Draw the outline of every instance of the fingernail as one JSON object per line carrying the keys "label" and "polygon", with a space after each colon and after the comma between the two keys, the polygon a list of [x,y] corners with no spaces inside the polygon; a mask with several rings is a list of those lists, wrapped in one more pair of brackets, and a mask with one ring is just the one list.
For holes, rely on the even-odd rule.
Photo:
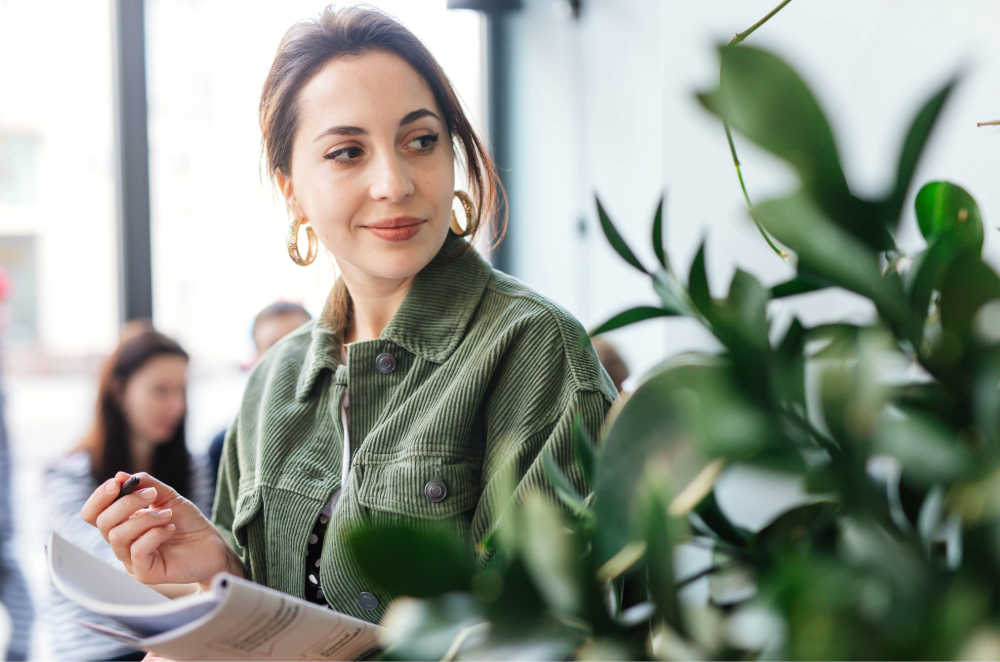
{"label": "fingernail", "polygon": [[156,494],[156,489],[151,487],[143,489],[139,493],[140,497],[144,499],[153,499]]}
{"label": "fingernail", "polygon": [[174,531],[176,527],[175,528],[175,524],[171,524],[173,523],[169,524],[165,527],[168,531]]}
{"label": "fingernail", "polygon": [[155,513],[156,517],[166,518],[170,517],[172,513],[172,509],[165,509]]}
{"label": "fingernail", "polygon": [[119,488],[118,487],[116,482],[113,478],[105,483],[105,490],[108,494],[112,494],[117,492]]}

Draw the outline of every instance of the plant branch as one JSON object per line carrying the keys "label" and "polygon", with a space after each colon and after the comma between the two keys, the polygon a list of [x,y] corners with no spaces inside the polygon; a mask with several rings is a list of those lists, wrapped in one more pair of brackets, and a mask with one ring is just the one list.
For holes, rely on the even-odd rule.
{"label": "plant branch", "polygon": [[735,45],[741,42],[775,15],[784,7],[792,1],[790,0],[783,0],[782,2],[761,19],[743,32],[736,34],[728,44],[730,46]]}
{"label": "plant branch", "polygon": [[[792,0],[783,0],[775,8],[745,31],[736,34],[727,45],[727,48],[736,46],[780,11],[784,7]],[[743,194],[749,209],[753,206],[748,194],[742,174],[740,161],[739,161],[729,124],[723,119],[724,127],[735,167]],[[789,258],[787,252],[776,244],[770,235],[757,219],[752,217],[755,224],[769,246],[784,262]]]}

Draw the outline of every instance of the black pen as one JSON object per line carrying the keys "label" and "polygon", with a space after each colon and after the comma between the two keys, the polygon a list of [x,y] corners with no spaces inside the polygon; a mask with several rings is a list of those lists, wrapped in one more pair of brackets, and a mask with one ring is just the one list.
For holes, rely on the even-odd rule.
{"label": "black pen", "polygon": [[131,494],[139,484],[140,480],[139,476],[133,475],[122,485],[117,496],[114,499],[113,503],[125,496]]}

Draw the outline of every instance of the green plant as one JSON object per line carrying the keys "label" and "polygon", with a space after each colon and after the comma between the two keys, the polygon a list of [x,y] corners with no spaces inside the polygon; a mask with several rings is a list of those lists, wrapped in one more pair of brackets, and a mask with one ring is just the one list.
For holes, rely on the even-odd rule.
{"label": "green plant", "polygon": [[[553,494],[537,494],[510,506],[489,545],[498,553],[478,572],[449,533],[396,527],[361,531],[351,540],[371,580],[399,597],[389,617],[399,636],[389,658],[627,657],[694,658],[908,659],[1000,654],[1000,277],[982,260],[983,226],[978,206],[963,188],[944,182],[927,183],[915,197],[916,216],[928,248],[915,256],[902,255],[894,238],[920,154],[955,81],[947,84],[917,112],[899,155],[895,184],[878,200],[854,196],[842,171],[832,131],[808,87],[785,62],[762,49],[722,48],[720,87],[698,96],[705,107],[743,135],[790,163],[800,175],[799,191],[752,206],[753,218],[794,253],[795,278],[768,289],[745,271],[737,271],[724,299],[711,295],[702,244],[685,278],[677,273],[663,244],[662,203],[652,223],[655,268],[648,268],[631,251],[598,201],[598,214],[607,238],[624,260],[649,276],[659,304],[626,310],[593,331],[597,334],[654,317],[691,317],[712,332],[724,350],[674,357],[647,376],[597,445],[577,427],[577,456],[595,491],[587,496],[576,493],[552,461],[545,462]],[[756,532],[737,527],[718,506],[713,485],[730,467],[756,467],[800,477],[807,498]],[[808,327],[795,318],[783,326],[768,314],[771,302],[834,286],[872,301],[871,323],[842,322]],[[712,565],[690,576],[676,576],[678,546],[701,547],[711,552]],[[378,550],[400,545],[413,549],[413,567],[387,570]],[[707,577],[710,599],[700,605],[684,598],[684,588]],[[759,619],[756,639],[739,636],[740,625]]]}

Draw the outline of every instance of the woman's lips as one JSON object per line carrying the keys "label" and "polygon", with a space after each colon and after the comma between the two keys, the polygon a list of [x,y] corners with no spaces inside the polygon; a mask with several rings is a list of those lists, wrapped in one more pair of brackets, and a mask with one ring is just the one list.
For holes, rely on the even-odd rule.
{"label": "woman's lips", "polygon": [[411,225],[407,225],[400,227],[383,227],[363,226],[368,230],[381,239],[392,242],[399,242],[408,240],[415,236],[422,228],[426,221],[420,221]]}

